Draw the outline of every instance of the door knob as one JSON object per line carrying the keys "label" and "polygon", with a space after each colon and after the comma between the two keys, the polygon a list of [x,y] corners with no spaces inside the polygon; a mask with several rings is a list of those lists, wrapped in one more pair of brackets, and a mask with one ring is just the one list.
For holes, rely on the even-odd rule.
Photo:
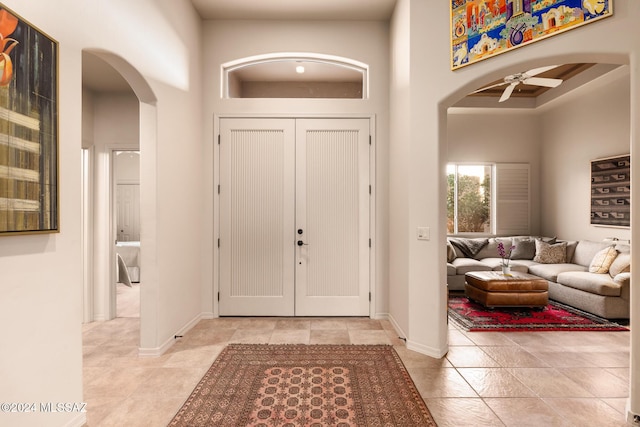
{"label": "door knob", "polygon": [[303,234],[303,230],[302,229],[298,229],[297,232],[300,236],[301,235]]}
{"label": "door knob", "polygon": [[297,243],[298,246],[308,245],[309,244],[305,244],[302,240],[298,240]]}

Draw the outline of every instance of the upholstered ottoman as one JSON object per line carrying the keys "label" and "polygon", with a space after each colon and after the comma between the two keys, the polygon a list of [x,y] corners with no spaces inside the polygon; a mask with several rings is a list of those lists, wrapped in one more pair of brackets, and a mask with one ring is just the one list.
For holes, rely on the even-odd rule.
{"label": "upholstered ottoman", "polygon": [[479,271],[465,273],[465,294],[468,298],[476,301],[487,307],[505,307],[514,306],[543,307],[548,304],[548,280],[527,273],[513,272],[509,276],[497,271]]}

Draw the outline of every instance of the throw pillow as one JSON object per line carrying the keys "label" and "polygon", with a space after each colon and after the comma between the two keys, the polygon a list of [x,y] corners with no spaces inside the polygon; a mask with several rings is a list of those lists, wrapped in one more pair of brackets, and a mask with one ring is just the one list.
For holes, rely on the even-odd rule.
{"label": "throw pillow", "polygon": [[513,244],[515,248],[512,253],[512,259],[529,260],[533,259],[536,252],[535,241],[531,239],[527,238],[513,238]]}
{"label": "throw pillow", "polygon": [[610,267],[616,257],[618,253],[614,247],[608,247],[596,253],[590,264],[589,268],[589,272],[594,273],[603,274],[608,273]]}
{"label": "throw pillow", "polygon": [[447,262],[450,263],[457,258],[456,252],[454,247],[453,246],[450,241],[447,241]]}
{"label": "throw pillow", "polygon": [[567,242],[556,243],[552,245],[539,239],[535,239],[536,252],[533,261],[543,264],[556,264],[565,263]]}
{"label": "throw pillow", "polygon": [[608,247],[596,253],[590,264],[589,268],[589,272],[593,273],[604,274],[608,272],[611,265],[618,253],[614,247]]}
{"label": "throw pillow", "polygon": [[617,276],[618,274],[630,272],[630,262],[631,262],[629,253],[619,253],[617,257],[614,260],[609,268],[609,274],[613,277]]}

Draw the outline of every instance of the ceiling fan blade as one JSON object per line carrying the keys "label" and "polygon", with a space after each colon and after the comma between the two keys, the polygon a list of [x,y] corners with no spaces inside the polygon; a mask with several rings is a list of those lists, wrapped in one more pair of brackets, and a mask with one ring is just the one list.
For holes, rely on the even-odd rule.
{"label": "ceiling fan blade", "polygon": [[509,99],[511,95],[518,83],[519,82],[514,82],[505,88],[505,89],[501,97],[498,102],[503,102]]}
{"label": "ceiling fan blade", "polygon": [[534,85],[548,87],[557,87],[564,81],[560,79],[548,78],[532,77],[524,80],[523,79],[523,83],[529,85]]}
{"label": "ceiling fan blade", "polygon": [[558,65],[553,65],[549,66],[541,67],[533,69],[532,69],[522,74],[532,77],[558,67]]}
{"label": "ceiling fan blade", "polygon": [[496,87],[502,86],[509,83],[505,82],[502,82],[500,83],[499,83],[485,87],[482,88],[475,91],[471,92],[472,94],[475,93],[482,92],[482,91]]}

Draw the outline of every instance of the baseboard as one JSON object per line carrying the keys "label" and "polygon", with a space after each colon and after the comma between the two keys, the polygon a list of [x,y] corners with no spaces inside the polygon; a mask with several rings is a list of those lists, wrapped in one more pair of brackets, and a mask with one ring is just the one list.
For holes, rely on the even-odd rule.
{"label": "baseboard", "polygon": [[377,320],[389,320],[389,314],[387,313],[376,313],[370,317],[372,318],[370,319]]}
{"label": "baseboard", "polygon": [[139,357],[158,357],[165,353],[176,341],[176,336],[182,336],[195,326],[200,320],[207,318],[204,313],[201,313],[196,316],[190,321],[177,331],[174,334],[174,336],[168,338],[161,346],[154,348],[143,348],[141,346],[138,350]]}
{"label": "baseboard", "polygon": [[440,359],[446,355],[448,351],[441,351],[440,349],[427,346],[408,340],[407,339],[406,345],[407,349],[438,359]]}
{"label": "baseboard", "polygon": [[387,319],[391,324],[394,329],[400,338],[405,340],[406,342],[406,335],[402,329],[399,325],[395,320],[392,315],[388,314],[387,315]]}

